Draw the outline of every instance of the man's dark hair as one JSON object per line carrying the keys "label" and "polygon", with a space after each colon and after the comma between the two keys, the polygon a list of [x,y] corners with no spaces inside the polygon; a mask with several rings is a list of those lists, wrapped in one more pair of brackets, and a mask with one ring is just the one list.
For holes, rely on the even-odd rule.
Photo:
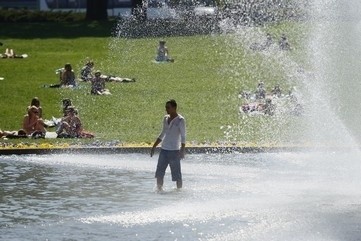
{"label": "man's dark hair", "polygon": [[165,103],[168,104],[169,104],[173,107],[177,108],[177,104],[175,100],[173,99],[169,100]]}

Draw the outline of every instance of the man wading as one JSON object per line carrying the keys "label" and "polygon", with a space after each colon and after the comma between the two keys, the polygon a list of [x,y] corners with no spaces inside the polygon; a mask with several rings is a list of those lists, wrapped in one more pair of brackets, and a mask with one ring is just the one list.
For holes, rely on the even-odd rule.
{"label": "man wading", "polygon": [[163,186],[165,172],[168,165],[169,164],[171,171],[172,181],[176,181],[177,187],[178,189],[182,188],[182,180],[181,167],[180,160],[184,158],[185,152],[185,138],[186,134],[185,127],[185,118],[177,113],[177,104],[175,100],[168,100],[165,107],[167,113],[164,117],[163,122],[163,128],[161,133],[155,142],[151,150],[150,156],[152,157],[156,148],[158,144],[162,142],[156,171],[155,176],[157,179],[157,187],[160,192]]}

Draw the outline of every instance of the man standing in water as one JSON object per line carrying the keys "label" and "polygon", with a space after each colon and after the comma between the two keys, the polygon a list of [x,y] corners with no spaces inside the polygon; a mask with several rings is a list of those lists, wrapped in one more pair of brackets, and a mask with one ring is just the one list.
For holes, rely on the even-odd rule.
{"label": "man standing in water", "polygon": [[163,128],[161,133],[155,142],[151,150],[150,156],[152,157],[156,148],[158,144],[162,142],[156,171],[155,176],[157,179],[157,187],[160,192],[163,186],[165,172],[168,165],[170,166],[172,178],[172,181],[176,181],[177,187],[178,189],[182,188],[182,178],[180,160],[184,158],[185,154],[185,139],[186,135],[185,124],[185,118],[177,113],[177,105],[176,101],[172,99],[166,102],[165,108],[167,113],[164,117],[163,122]]}

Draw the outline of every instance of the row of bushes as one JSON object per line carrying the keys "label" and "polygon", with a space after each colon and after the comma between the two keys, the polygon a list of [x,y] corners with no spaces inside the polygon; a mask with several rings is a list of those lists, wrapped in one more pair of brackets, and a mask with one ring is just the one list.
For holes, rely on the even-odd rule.
{"label": "row of bushes", "polygon": [[0,9],[0,22],[10,23],[29,22],[74,22],[83,21],[85,18],[85,13],[64,12],[56,11],[41,11],[37,10],[19,9]]}

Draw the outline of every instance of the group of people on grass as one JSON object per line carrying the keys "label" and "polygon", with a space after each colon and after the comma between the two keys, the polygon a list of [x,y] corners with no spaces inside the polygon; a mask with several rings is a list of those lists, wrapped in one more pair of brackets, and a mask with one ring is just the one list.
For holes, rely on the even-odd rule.
{"label": "group of people on grass", "polygon": [[[100,70],[94,70],[94,65],[95,65],[93,61],[87,61],[80,71],[80,77],[79,81],[87,82],[91,83],[90,94],[95,95],[111,95],[110,91],[105,86],[106,82],[119,82],[123,83],[136,82],[135,78],[130,78],[120,77],[112,75],[106,75],[102,74]],[[44,85],[44,87],[55,88],[72,88],[77,86],[76,76],[71,64],[67,62],[64,67],[56,70],[56,72],[59,76],[59,84]],[[155,59],[156,62],[175,62],[169,55],[169,51],[166,45],[166,41],[161,40],[157,49],[157,55]]]}
{"label": "group of people on grass", "polygon": [[[68,138],[75,137],[82,138],[94,137],[94,135],[86,132],[82,129],[82,125],[76,109],[71,104],[71,100],[63,100],[63,110],[64,114],[62,118],[55,119],[54,116],[52,121],[44,120],[42,116],[42,108],[40,105],[40,100],[35,96],[27,108],[27,113],[23,119],[22,128],[17,131],[4,131],[0,129],[0,137],[9,138],[44,138],[49,131],[46,130],[54,127],[56,128],[55,132],[57,137]],[[123,83],[136,82],[135,78],[127,78],[110,75],[104,75],[98,70],[93,71],[94,67],[94,61],[87,61],[80,71],[80,81],[89,82],[91,85],[90,94],[95,95],[109,95],[111,94],[109,90],[105,88],[105,82],[121,82]],[[44,87],[55,88],[72,88],[78,85],[75,73],[70,63],[66,63],[64,67],[56,70],[56,74],[59,75],[59,84],[44,85]],[[157,49],[157,54],[156,61],[161,62],[173,62],[174,60],[170,58],[168,49],[165,45],[166,41],[159,41],[159,46]],[[10,48],[6,48],[4,53],[0,54],[0,58],[25,58],[29,56],[27,54],[17,55],[14,50]],[[4,44],[0,43],[1,47]]]}
{"label": "group of people on grass", "polygon": [[[275,42],[271,34],[267,32],[265,41],[262,43],[255,43],[251,44],[250,48],[255,51],[260,51],[265,50],[271,47]],[[284,50],[286,51],[291,50],[291,46],[286,35],[284,34],[282,34],[278,42],[278,46],[280,50]]]}
{"label": "group of people on grass", "polygon": [[[101,75],[101,71],[97,70],[93,72],[94,62],[92,61],[87,61],[85,65],[82,68],[80,72],[80,77],[79,81],[82,81],[91,83],[91,87],[90,94],[95,95],[109,95],[111,94],[109,90],[105,88],[105,82],[135,82],[135,78],[124,78],[115,76],[107,75]],[[59,75],[59,79],[60,83],[58,84],[44,85],[44,87],[55,88],[72,88],[77,86],[76,76],[71,64],[67,62],[64,67],[56,70],[55,72]]]}
{"label": "group of people on grass", "polygon": [[277,83],[270,92],[267,92],[263,81],[258,83],[256,90],[252,92],[248,91],[243,91],[239,94],[239,98],[243,99],[244,101],[240,108],[241,113],[250,114],[261,114],[266,115],[273,116],[278,108],[283,110],[279,112],[286,112],[290,114],[296,115],[300,115],[302,112],[302,105],[298,102],[297,98],[291,91],[285,94],[283,92],[280,87]]}
{"label": "group of people on grass", "polygon": [[7,138],[45,138],[48,132],[48,128],[55,128],[54,132],[58,138],[90,138],[94,137],[94,135],[83,130],[82,123],[78,115],[77,111],[73,105],[70,99],[66,99],[62,100],[63,110],[63,116],[57,119],[53,118],[53,121],[45,120],[43,118],[43,111],[40,102],[39,98],[35,97],[31,100],[30,104],[27,108],[27,114],[23,116],[22,128],[17,131],[4,131],[0,130],[0,137]]}
{"label": "group of people on grass", "polygon": [[92,61],[88,61],[85,65],[80,71],[81,77],[80,76],[81,81],[88,82],[92,83],[91,84],[91,89],[90,93],[93,95],[109,95],[111,94],[109,90],[105,88],[105,83],[108,82],[116,82],[123,83],[136,82],[135,78],[129,78],[121,77],[110,75],[103,75],[100,70],[96,70],[93,74],[94,62]]}
{"label": "group of people on grass", "polygon": [[[69,99],[63,100],[63,116],[60,118],[53,118],[51,121],[43,119],[43,113],[39,98],[34,97],[27,108],[27,112],[23,119],[22,128],[17,131],[4,131],[0,130],[0,137],[9,138],[45,138],[49,128],[55,128],[55,133],[58,138],[75,138],[94,137],[94,135],[83,130],[81,121],[75,108]],[[125,78],[109,75],[104,75],[98,70],[93,71],[94,67],[94,61],[87,61],[80,71],[80,81],[89,82],[91,85],[90,94],[95,95],[109,95],[111,94],[109,90],[105,88],[105,82],[135,82],[135,78]],[[59,83],[46,86],[44,87],[55,88],[71,88],[77,86],[76,76],[71,64],[70,63],[66,63],[63,68],[55,70],[59,77]],[[168,49],[166,45],[166,41],[161,40],[157,49],[157,55],[155,59],[158,62],[174,62],[174,59],[170,58]],[[16,55],[13,49],[9,49],[7,48],[4,54],[1,55],[2,58],[24,58],[28,55]]]}

